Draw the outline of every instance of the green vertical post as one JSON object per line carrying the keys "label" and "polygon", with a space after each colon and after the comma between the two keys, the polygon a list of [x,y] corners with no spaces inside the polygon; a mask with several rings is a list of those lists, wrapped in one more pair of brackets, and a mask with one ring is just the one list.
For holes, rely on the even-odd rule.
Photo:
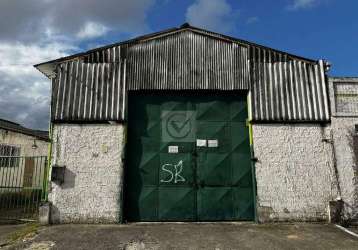
{"label": "green vertical post", "polygon": [[250,147],[251,151],[251,155],[252,179],[253,191],[254,197],[253,202],[254,200],[254,214],[255,222],[258,223],[257,208],[257,193],[256,176],[255,161],[252,159],[256,156],[254,155],[253,136],[252,121],[251,104],[251,96],[249,91],[247,97],[248,118],[247,125],[249,128]]}
{"label": "green vertical post", "polygon": [[49,175],[51,167],[51,158],[52,152],[53,134],[52,123],[50,123],[49,128],[49,133],[50,143],[48,147],[48,154],[47,161],[45,164],[44,174],[43,185],[42,195],[41,200],[45,202],[49,201],[48,200],[48,191]]}
{"label": "green vertical post", "polygon": [[[49,201],[48,200],[48,187],[49,179],[51,168],[51,157],[52,153],[53,133],[53,126],[51,116],[52,118],[52,97],[51,100],[49,110],[50,115],[49,132],[49,137],[50,143],[48,147],[48,154],[47,161],[45,164],[44,174],[43,185],[42,195],[41,200],[45,202]],[[53,87],[55,83],[55,79],[57,78],[52,78],[51,81],[51,92],[53,91]]]}

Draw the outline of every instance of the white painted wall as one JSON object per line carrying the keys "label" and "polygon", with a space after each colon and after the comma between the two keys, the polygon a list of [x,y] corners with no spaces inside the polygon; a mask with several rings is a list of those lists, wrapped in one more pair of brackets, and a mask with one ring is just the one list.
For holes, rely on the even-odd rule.
{"label": "white painted wall", "polygon": [[358,219],[358,172],[357,159],[355,159],[353,148],[353,136],[355,132],[354,129],[355,129],[354,125],[358,123],[358,117],[333,117],[332,122],[333,135],[335,150],[335,154],[337,161],[337,167],[341,192],[341,197],[344,203],[344,214],[346,218]]}
{"label": "white painted wall", "polygon": [[66,166],[65,178],[65,182],[61,185],[52,182],[50,187],[49,200],[52,204],[52,212],[51,219],[53,223],[114,223],[120,221],[121,211],[122,171],[122,159],[125,131],[124,126],[119,124],[114,125],[104,124],[88,124],[84,125],[74,124],[53,124],[53,141],[52,164],[62,165]]}
{"label": "white painted wall", "polygon": [[334,173],[332,162],[332,149],[330,144],[322,141],[325,138],[329,138],[329,128],[324,128],[317,124],[293,124],[289,125],[279,124],[257,124],[253,126],[254,152],[259,161],[256,163],[257,199],[258,216],[260,221],[275,221],[296,220],[301,221],[322,220],[327,219],[327,206],[329,201],[337,197],[337,188],[335,184]]}
{"label": "white painted wall", "polygon": [[[332,87],[330,93],[333,114],[332,121],[326,128],[318,124],[303,123],[299,124],[253,124],[253,143],[255,156],[259,159],[256,164],[257,198],[257,208],[260,221],[285,221],[289,220],[306,221],[327,220],[327,208],[329,201],[335,200],[340,194],[345,204],[345,215],[349,217],[356,216],[358,209],[358,184],[357,161],[354,157],[352,145],[352,136],[354,124],[358,124],[358,117],[338,115],[334,112],[335,107]],[[94,222],[119,222],[121,214],[121,200],[123,164],[122,159],[125,130],[124,125],[92,124],[81,125],[75,124],[54,124],[53,131],[53,141],[52,164],[65,165],[67,169],[64,184],[60,185],[52,182],[49,198],[53,205],[52,221],[56,223],[77,222],[89,223]],[[338,181],[335,172],[335,167],[338,171]],[[337,191],[340,186],[341,194]],[[335,166],[334,156],[337,164]]]}
{"label": "white painted wall", "polygon": [[358,219],[358,159],[355,158],[353,147],[353,137],[355,133],[355,124],[358,124],[358,78],[329,78],[330,99],[332,114],[332,119],[331,123],[333,132],[333,138],[335,149],[335,155],[337,162],[337,167],[341,192],[341,197],[344,204],[344,210],[343,212],[345,219]]}

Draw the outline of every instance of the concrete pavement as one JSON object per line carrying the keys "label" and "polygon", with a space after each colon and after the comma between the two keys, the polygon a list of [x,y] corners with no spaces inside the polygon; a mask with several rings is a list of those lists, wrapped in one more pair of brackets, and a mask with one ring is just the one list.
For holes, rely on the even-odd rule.
{"label": "concrete pavement", "polygon": [[57,225],[38,228],[36,235],[27,239],[18,241],[14,244],[8,246],[4,249],[129,249],[211,249],[215,250],[240,249],[358,249],[358,238],[349,235],[330,224],[318,224],[302,223],[284,224],[280,223],[274,224],[234,223],[156,223],[141,224],[113,225]]}

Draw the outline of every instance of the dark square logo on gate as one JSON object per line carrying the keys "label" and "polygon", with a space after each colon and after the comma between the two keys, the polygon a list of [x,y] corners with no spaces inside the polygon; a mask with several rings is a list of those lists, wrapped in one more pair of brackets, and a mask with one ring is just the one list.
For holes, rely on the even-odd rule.
{"label": "dark square logo on gate", "polygon": [[195,141],[195,111],[163,111],[161,115],[162,123],[162,142],[171,142],[175,141],[180,142],[191,142]]}

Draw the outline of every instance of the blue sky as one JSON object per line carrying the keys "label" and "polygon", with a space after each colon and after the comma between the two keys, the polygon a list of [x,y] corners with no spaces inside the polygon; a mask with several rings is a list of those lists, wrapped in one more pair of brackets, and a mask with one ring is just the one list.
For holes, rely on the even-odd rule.
{"label": "blue sky", "polygon": [[0,87],[0,118],[13,120],[32,128],[47,129],[49,119],[50,81],[31,66],[35,64],[67,55],[131,38],[148,33],[179,26],[185,22],[200,27],[313,59],[326,59],[332,63],[331,76],[358,76],[357,60],[358,56],[358,0],[352,0],[230,0],[60,0],[0,0],[0,7]]}
{"label": "blue sky", "polygon": [[[341,76],[358,76],[358,23],[358,0],[304,0],[300,1],[284,0],[262,0],[258,1],[242,0],[212,0],[196,1],[186,0],[174,1],[168,0],[159,2],[150,8],[147,20],[149,28],[148,32],[157,31],[168,28],[176,27],[185,22],[222,33],[306,57],[314,59],[328,59],[332,64],[330,75]],[[191,5],[201,3],[207,4],[221,2],[226,3],[229,7],[229,11],[225,11],[219,16],[208,16],[208,19],[215,19],[210,24],[206,24],[205,18],[192,19],[188,20],[187,12]],[[114,42],[131,37],[134,34],[110,35],[98,41],[102,44]]]}

